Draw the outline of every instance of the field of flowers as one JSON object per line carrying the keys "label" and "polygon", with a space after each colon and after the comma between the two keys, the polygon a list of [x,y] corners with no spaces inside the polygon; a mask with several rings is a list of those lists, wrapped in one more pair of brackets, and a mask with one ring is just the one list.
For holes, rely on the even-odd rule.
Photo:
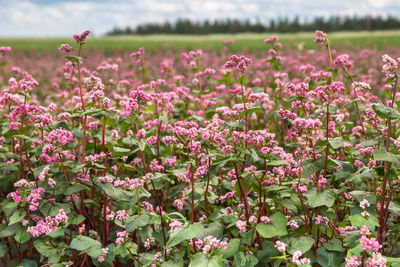
{"label": "field of flowers", "polygon": [[225,48],[177,52],[165,50],[148,53],[143,49],[116,54],[108,58],[99,50],[88,50],[90,31],[72,37],[70,44],[60,44],[59,51],[15,52],[8,46],[0,46],[0,195],[0,265],[5,266],[83,266],[195,267],[310,266],[400,266],[400,180],[398,174],[400,163],[400,97],[397,92],[400,64],[398,49],[394,48],[383,51],[357,48],[339,51],[323,32],[316,31],[315,50],[286,49],[274,35],[264,41],[265,50],[232,56],[230,41],[223,41]]}

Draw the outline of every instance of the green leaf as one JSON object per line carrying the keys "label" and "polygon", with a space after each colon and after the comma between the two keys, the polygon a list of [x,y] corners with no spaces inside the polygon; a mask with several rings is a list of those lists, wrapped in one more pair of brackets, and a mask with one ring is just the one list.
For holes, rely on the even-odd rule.
{"label": "green leaf", "polygon": [[375,227],[375,226],[379,226],[379,222],[377,218],[374,216],[363,217],[361,214],[355,214],[357,215],[353,215],[349,216],[349,219],[352,225],[353,226],[360,227],[365,226],[372,231],[374,231]]}
{"label": "green leaf", "polygon": [[324,247],[317,249],[316,253],[316,257],[317,261],[321,266],[328,267],[339,267],[344,262],[343,253],[337,252],[328,252]]}
{"label": "green leaf", "polygon": [[26,231],[27,229],[24,227],[23,227],[18,230],[17,231],[15,235],[15,239],[17,243],[23,244],[27,242],[32,238],[32,234]]}
{"label": "green leaf", "polygon": [[251,254],[246,255],[242,252],[241,252],[234,255],[233,267],[252,267],[256,265],[259,261],[260,260],[253,255]]}
{"label": "green leaf", "polygon": [[84,222],[86,218],[82,215],[79,214],[79,215],[71,217],[70,216],[67,222],[68,224],[77,225],[83,222],[83,220]]}
{"label": "green leaf", "polygon": [[268,162],[267,163],[266,165],[271,166],[276,166],[287,165],[291,164],[289,162],[282,160],[277,160]]}
{"label": "green leaf", "polygon": [[394,163],[400,163],[400,162],[397,156],[383,149],[378,149],[373,151],[373,156],[375,160],[380,161],[386,161]]}
{"label": "green leaf", "polygon": [[355,191],[350,192],[351,195],[355,197],[355,199],[359,202],[363,201],[365,198],[371,204],[375,204],[376,202],[376,196],[373,194],[369,192],[365,191],[359,191],[355,190]]}
{"label": "green leaf", "polygon": [[372,107],[374,111],[379,117],[384,118],[389,118],[395,119],[400,118],[400,113],[398,110],[382,105],[373,104]]}
{"label": "green leaf", "polygon": [[184,266],[183,263],[182,259],[181,261],[180,261],[169,260],[167,261],[162,263],[161,266],[162,267],[182,267]]}
{"label": "green leaf", "polygon": [[26,215],[26,211],[22,210],[16,210],[10,218],[10,221],[8,225],[12,225],[21,221]]}
{"label": "green leaf", "polygon": [[338,239],[334,238],[329,242],[324,242],[323,245],[328,251],[336,251],[340,252],[344,251],[343,244],[342,246],[342,241]]}
{"label": "green leaf", "polygon": [[294,254],[295,251],[301,251],[302,255],[303,254],[309,250],[311,250],[310,249],[314,243],[314,239],[308,236],[302,236],[302,237],[295,239],[292,240],[289,249],[288,247],[288,251],[290,254]]}
{"label": "green leaf", "polygon": [[122,190],[123,189],[113,187],[112,184],[108,183],[104,184],[98,184],[106,193],[108,196],[117,201],[130,201],[132,205],[133,204],[136,203],[136,194],[133,192]]}
{"label": "green leaf", "polygon": [[57,227],[56,229],[46,234],[48,236],[52,238],[55,238],[64,236],[64,229],[60,227]]}
{"label": "green leaf", "polygon": [[113,154],[116,156],[122,156],[129,155],[131,152],[131,150],[126,148],[118,147],[114,146],[113,149]]}
{"label": "green leaf", "polygon": [[5,256],[7,252],[7,247],[5,243],[3,242],[1,242],[0,245],[0,258]]}
{"label": "green leaf", "polygon": [[150,216],[146,214],[144,214],[137,217],[128,218],[126,222],[126,232],[132,232],[138,228],[138,227],[142,227],[146,225],[148,223]]}
{"label": "green leaf", "polygon": [[343,138],[341,137],[337,137],[335,138],[329,138],[328,141],[329,139],[329,144],[331,145],[333,149],[337,149],[343,147]]}
{"label": "green leaf", "polygon": [[264,241],[262,244],[263,250],[258,250],[257,253],[257,258],[260,259],[261,262],[266,263],[267,263],[273,260],[272,258],[281,255],[281,254],[274,245],[276,244],[270,241]]}
{"label": "green leaf", "polygon": [[317,207],[322,206],[332,207],[335,201],[335,193],[330,189],[326,189],[321,192],[316,188],[312,188],[311,190],[306,193],[308,207],[315,208]]}
{"label": "green leaf", "polygon": [[170,237],[167,243],[167,248],[170,248],[175,246],[179,244],[185,240],[189,240],[194,238],[205,228],[199,223],[195,223],[190,225],[186,228],[182,228],[175,232],[171,233]]}
{"label": "green leaf", "polygon": [[275,213],[270,217],[271,221],[269,224],[261,223],[259,223],[256,227],[257,232],[264,238],[271,238],[277,236],[282,236],[287,235],[287,231],[286,227],[288,220],[282,213],[278,212],[276,213]]}
{"label": "green leaf", "polygon": [[87,250],[89,248],[95,246],[101,246],[101,243],[98,241],[93,239],[86,236],[78,235],[72,240],[70,244],[70,248],[73,249],[81,251]]}
{"label": "green leaf", "polygon": [[247,81],[247,79],[246,75],[242,75],[236,82],[236,83],[246,85]]}
{"label": "green leaf", "polygon": [[70,61],[77,63],[79,63],[79,61],[84,61],[85,59],[80,57],[74,56],[65,56],[64,58],[68,59]]}
{"label": "green leaf", "polygon": [[319,171],[324,169],[324,167],[325,157],[321,157],[315,161],[311,160],[313,159],[307,159],[302,162],[303,171],[300,177],[307,178],[311,175]]}
{"label": "green leaf", "polygon": [[95,259],[96,259],[100,256],[102,255],[101,245],[94,245],[96,246],[92,246],[86,250],[87,254],[91,257]]}
{"label": "green leaf", "polygon": [[212,222],[206,227],[208,228],[203,229],[198,236],[195,237],[198,239],[203,239],[208,236],[213,236],[217,238],[221,238],[223,235],[224,226],[218,222]]}
{"label": "green leaf", "polygon": [[74,184],[66,188],[63,192],[64,195],[68,196],[81,191],[83,190],[87,190],[90,189],[86,186],[82,184]]}
{"label": "green leaf", "polygon": [[222,259],[222,255],[218,254],[219,255],[215,255],[210,258],[206,257],[208,256],[201,252],[199,252],[191,257],[190,262],[188,267],[225,267],[224,260]]}
{"label": "green leaf", "polygon": [[225,250],[222,251],[223,257],[224,258],[229,258],[233,256],[239,251],[240,245],[240,239],[238,238],[234,238],[229,241],[228,246]]}
{"label": "green leaf", "polygon": [[50,257],[48,256],[52,254],[57,254],[57,252],[56,248],[52,245],[48,243],[41,239],[38,239],[34,241],[34,246],[38,252],[42,255],[46,257]]}
{"label": "green leaf", "polygon": [[400,205],[394,202],[390,202],[388,209],[389,211],[390,212],[398,216],[400,216]]}
{"label": "green leaf", "polygon": [[38,266],[36,262],[32,260],[28,259],[24,259],[19,266],[26,267],[36,267]]}

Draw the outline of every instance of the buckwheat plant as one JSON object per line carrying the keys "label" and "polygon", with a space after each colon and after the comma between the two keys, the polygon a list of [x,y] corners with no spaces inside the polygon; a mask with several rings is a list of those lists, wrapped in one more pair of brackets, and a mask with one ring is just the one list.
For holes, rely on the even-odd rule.
{"label": "buckwheat plant", "polygon": [[275,35],[264,40],[265,50],[255,52],[245,51],[232,56],[236,43],[225,41],[223,51],[204,47],[188,51],[135,48],[131,51],[103,51],[92,47],[89,30],[73,36],[71,44],[60,44],[58,51],[23,54],[6,46],[0,47],[0,244],[0,265],[21,266],[190,266],[235,266],[398,266],[400,262],[399,148],[400,144],[398,77],[400,60],[395,58],[397,51],[333,47],[325,32],[316,31],[315,48],[311,50],[283,47]]}

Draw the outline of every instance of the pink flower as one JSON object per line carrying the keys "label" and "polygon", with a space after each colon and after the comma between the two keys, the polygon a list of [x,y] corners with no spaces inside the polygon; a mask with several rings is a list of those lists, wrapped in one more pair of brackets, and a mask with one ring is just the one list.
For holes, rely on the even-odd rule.
{"label": "pink flower", "polygon": [[80,35],[78,34],[73,35],[74,40],[78,43],[83,44],[88,36],[89,36],[90,32],[91,31],[87,30],[85,31],[81,34]]}
{"label": "pink flower", "polygon": [[278,37],[276,36],[271,36],[271,37],[264,40],[264,42],[265,44],[272,43],[276,42],[278,39]]}
{"label": "pink flower", "polygon": [[359,241],[360,241],[362,246],[365,251],[374,250],[372,251],[378,252],[382,247],[382,245],[375,239],[377,238],[372,238],[370,239],[363,235],[363,236],[360,237]]}
{"label": "pink flower", "polygon": [[349,260],[349,258],[344,259],[346,260],[346,267],[357,267],[361,265],[362,263],[360,259],[360,256],[352,256]]}
{"label": "pink flower", "polygon": [[368,201],[369,200],[364,199],[364,200],[360,202],[360,207],[363,209],[367,209],[365,208],[370,207],[370,205]]}
{"label": "pink flower", "polygon": [[59,49],[60,51],[64,51],[68,53],[69,52],[73,51],[75,49],[68,44],[63,44],[61,45],[60,45]]}
{"label": "pink flower", "polygon": [[338,67],[336,68],[342,67],[347,70],[352,68],[353,64],[353,62],[350,58],[348,54],[344,54],[336,57],[336,58],[332,63],[333,66]]}
{"label": "pink flower", "polygon": [[247,225],[246,221],[244,221],[240,220],[236,222],[236,226],[239,230],[239,232],[245,232],[247,231],[246,226]]}
{"label": "pink flower", "polygon": [[278,241],[275,242],[275,246],[278,250],[278,251],[282,252],[285,251],[288,245],[283,242],[282,242],[278,240]]}
{"label": "pink flower", "polygon": [[242,56],[233,55],[229,58],[231,59],[225,63],[224,66],[228,71],[232,71],[237,70],[241,73],[244,73],[247,69],[247,68],[252,62],[252,60],[242,55]]}
{"label": "pink flower", "polygon": [[172,232],[178,231],[182,226],[182,222],[181,222],[177,220],[172,220],[172,221],[169,225],[170,228]]}
{"label": "pink flower", "polygon": [[327,42],[327,35],[321,31],[317,30],[315,32],[316,37],[314,41],[314,43],[318,43],[327,44],[328,40]]}

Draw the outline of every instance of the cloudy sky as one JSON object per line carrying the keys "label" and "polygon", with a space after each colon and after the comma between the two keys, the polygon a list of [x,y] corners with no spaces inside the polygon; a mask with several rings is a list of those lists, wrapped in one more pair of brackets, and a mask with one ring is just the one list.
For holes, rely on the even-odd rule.
{"label": "cloudy sky", "polygon": [[233,18],[267,21],[272,18],[285,17],[292,17],[297,15],[301,18],[311,19],[316,16],[345,15],[351,15],[355,14],[362,15],[400,15],[400,0],[394,0],[81,0],[0,0],[0,36],[18,37],[31,36],[36,37],[59,36],[68,36],[89,29],[97,36],[101,35],[115,27],[133,26],[146,22],[163,22],[167,20],[172,22],[179,18],[189,18],[195,20]]}

